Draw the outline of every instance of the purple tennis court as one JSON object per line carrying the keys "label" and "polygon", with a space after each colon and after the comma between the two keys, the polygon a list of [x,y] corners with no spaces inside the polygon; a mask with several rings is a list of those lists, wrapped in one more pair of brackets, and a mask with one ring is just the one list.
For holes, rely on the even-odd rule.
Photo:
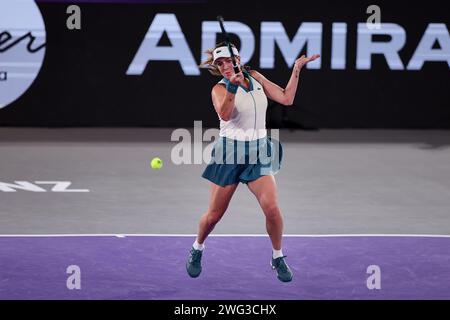
{"label": "purple tennis court", "polygon": [[292,282],[282,284],[270,266],[271,248],[263,214],[255,199],[245,186],[239,186],[225,215],[205,243],[202,274],[194,279],[188,276],[185,266],[196,233],[198,220],[207,205],[208,183],[200,179],[201,166],[176,165],[167,160],[162,170],[150,170],[148,161],[153,153],[168,160],[174,144],[163,141],[172,131],[165,129],[5,129],[0,130],[0,144],[2,177],[0,188],[0,299],[88,299],[203,300],[224,299],[253,300],[360,299],[450,299],[450,199],[448,195],[450,177],[448,137],[445,132],[414,132],[325,131],[306,133],[281,132],[286,156],[284,167],[277,176],[281,208],[285,223],[283,249],[294,275]]}
{"label": "purple tennis court", "polygon": [[[450,299],[450,237],[372,236],[310,237],[289,237],[285,239],[286,252],[295,276],[291,283],[283,284],[275,278],[269,264],[270,254],[268,237],[220,236],[210,237],[203,264],[204,270],[200,278],[192,279],[187,276],[184,266],[188,248],[194,238],[187,236],[91,236],[45,237],[0,237],[0,264],[1,276],[0,299],[124,299],[205,300],[210,299],[237,300],[360,299]],[[79,266],[81,290],[68,290],[66,283],[70,275],[66,271],[70,265]],[[380,270],[380,288],[370,290],[367,285],[368,274],[367,267],[376,264]],[[245,243],[246,251],[242,254],[236,250],[240,243]]]}

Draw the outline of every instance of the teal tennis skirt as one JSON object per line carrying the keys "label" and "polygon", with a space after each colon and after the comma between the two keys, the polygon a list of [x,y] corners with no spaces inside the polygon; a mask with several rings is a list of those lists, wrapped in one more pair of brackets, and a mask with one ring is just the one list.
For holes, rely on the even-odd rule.
{"label": "teal tennis skirt", "polygon": [[233,184],[240,183],[247,183],[255,180],[265,175],[273,175],[280,171],[283,152],[281,143],[277,140],[266,137],[257,140],[249,141],[240,141],[231,139],[224,137],[220,137],[216,143],[211,153],[211,160],[203,172],[202,177],[222,187]]}

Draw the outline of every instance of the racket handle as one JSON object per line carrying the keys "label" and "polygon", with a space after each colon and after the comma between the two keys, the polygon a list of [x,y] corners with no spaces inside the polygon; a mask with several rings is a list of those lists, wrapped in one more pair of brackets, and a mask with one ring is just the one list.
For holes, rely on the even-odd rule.
{"label": "racket handle", "polygon": [[236,74],[240,72],[240,71],[238,66],[236,65],[233,66],[234,72]]}

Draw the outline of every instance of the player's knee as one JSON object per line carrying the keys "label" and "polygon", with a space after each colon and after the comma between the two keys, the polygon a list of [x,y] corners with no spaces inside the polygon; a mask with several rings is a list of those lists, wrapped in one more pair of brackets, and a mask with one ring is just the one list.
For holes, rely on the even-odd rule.
{"label": "player's knee", "polygon": [[223,215],[223,214],[225,210],[209,210],[208,213],[208,222],[210,225],[214,225],[218,223]]}
{"label": "player's knee", "polygon": [[267,219],[272,220],[278,219],[280,215],[280,211],[277,203],[275,202],[277,201],[265,201],[265,202],[261,204],[263,210],[265,214]]}

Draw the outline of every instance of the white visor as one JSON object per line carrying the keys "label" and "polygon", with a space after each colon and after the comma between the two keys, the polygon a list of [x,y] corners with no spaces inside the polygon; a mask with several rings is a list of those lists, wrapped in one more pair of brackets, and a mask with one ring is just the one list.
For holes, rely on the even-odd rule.
{"label": "white visor", "polygon": [[[222,46],[215,49],[214,48],[213,55],[213,64],[219,58],[225,57],[227,58],[231,57],[228,46]],[[235,47],[231,46],[233,54],[236,56],[239,56],[239,52],[238,51]]]}

